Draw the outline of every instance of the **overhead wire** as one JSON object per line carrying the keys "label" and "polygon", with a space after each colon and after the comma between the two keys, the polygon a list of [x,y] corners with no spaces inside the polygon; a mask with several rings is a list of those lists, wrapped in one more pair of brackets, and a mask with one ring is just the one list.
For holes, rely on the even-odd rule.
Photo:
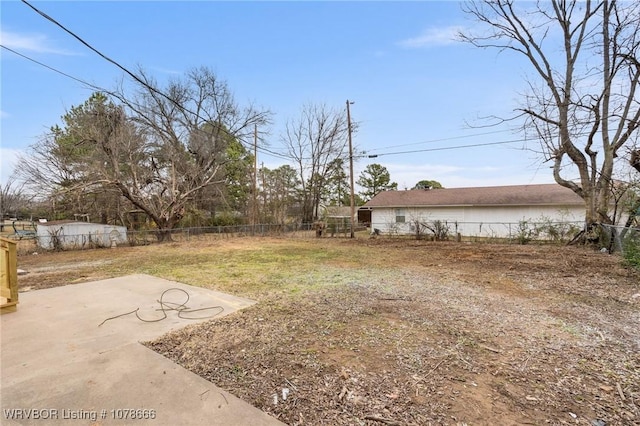
{"label": "overhead wire", "polygon": [[[0,44],[0,47],[20,57],[61,75],[84,85],[94,90],[105,93],[120,100],[122,96],[110,90],[92,83],[87,82],[87,81],[51,66],[19,52],[7,46]],[[263,147],[258,147],[258,151],[263,153],[284,159],[290,159],[282,154],[268,150]],[[226,133],[232,136],[234,136],[228,132]],[[131,103],[133,102],[129,101],[127,102]],[[140,106],[136,104],[136,106]]]}
{"label": "overhead wire", "polygon": [[[27,60],[91,88],[108,94],[119,98],[119,96],[113,92],[100,86],[91,83],[48,65],[1,44],[0,46],[4,49]],[[368,153],[374,150],[368,150],[363,154],[354,156],[354,158],[374,158],[379,156],[392,155],[397,155],[405,153],[410,153],[434,151],[458,149],[472,147],[505,144],[525,141],[527,139],[519,140],[495,142],[455,146],[406,151],[400,152],[380,153],[373,156]],[[429,141],[391,146],[390,147],[410,146],[420,144],[465,138],[475,136],[473,135],[439,139]],[[283,159],[289,159],[291,158],[274,152],[268,151],[270,154]],[[476,136],[502,132],[505,130],[494,132],[487,132],[475,135]],[[376,148],[376,151],[385,148]]]}
{"label": "overhead wire", "polygon": [[[501,131],[490,132],[446,138],[437,139],[420,142],[387,146],[368,150],[358,155],[352,156],[355,158],[375,158],[383,156],[398,155],[425,152],[441,151],[506,144],[531,141],[537,140],[540,138],[522,139],[462,145],[403,151],[372,154],[368,153],[394,147],[410,146],[443,141],[461,139],[471,137],[480,136],[504,132],[510,130],[499,130]],[[92,89],[109,94],[119,99],[119,95],[105,88],[89,82],[53,67],[19,52],[0,43],[0,47],[22,58],[84,85]],[[289,160],[292,158],[285,155],[267,150],[261,147],[257,149],[279,158]],[[562,165],[562,170],[571,165]],[[624,183],[631,183],[619,179],[615,179]],[[600,170],[595,170],[596,173],[601,174]]]}
{"label": "overhead wire", "polygon": [[15,50],[8,47],[4,45],[0,44],[0,47],[14,54],[34,63],[50,70],[66,77],[80,83],[85,85],[95,90],[101,91],[110,94],[108,90],[93,84],[74,76],[59,70],[46,64],[39,61],[30,57],[20,53]]}
{"label": "overhead wire", "polygon": [[[20,0],[25,4],[44,18],[57,26],[104,59],[111,63],[123,71],[137,82],[153,92],[168,100],[182,110],[202,119],[200,115],[188,109],[163,92],[145,82],[134,73],[113,59],[99,51],[89,43],[49,15],[32,5],[26,0]],[[353,158],[373,158],[388,155],[396,155],[421,152],[448,150],[495,145],[499,145],[518,142],[522,140],[485,143],[474,144],[440,148],[383,153],[372,155],[367,153],[397,147],[408,146],[452,140],[498,133],[504,132],[510,130],[497,130],[499,131],[485,132],[473,135],[458,136],[414,143],[395,145],[384,147],[374,148],[360,155],[354,155]],[[290,160],[292,157],[261,147],[256,150],[278,158]],[[224,129],[222,130],[231,136],[237,137]]]}
{"label": "overhead wire", "polygon": [[123,71],[140,84],[151,90],[155,93],[162,96],[171,101],[174,102],[169,96],[149,85],[128,69],[109,57],[105,55],[92,46],[87,42],[53,18],[44,12],[35,7],[25,0],[20,0],[37,13],[60,28],[80,42],[82,44],[97,54]]}
{"label": "overhead wire", "polygon": [[[166,99],[177,107],[183,111],[188,113],[205,121],[207,120],[201,116],[196,112],[192,111],[179,103],[174,99],[169,96],[162,91],[150,85],[134,73],[116,61],[101,52],[79,36],[52,17],[29,3],[27,0],[20,0],[26,5],[38,14],[70,35],[92,51],[99,55],[102,58],[111,63],[131,77],[132,79],[152,92]],[[263,147],[256,147],[257,150],[272,156],[284,159],[288,159],[288,157],[276,152],[267,149]],[[238,139],[236,135],[223,128],[221,130],[228,135]],[[81,81],[62,72],[56,71],[77,81]],[[50,69],[52,68],[43,64],[42,65]],[[107,91],[105,92],[113,95],[113,93]],[[250,148],[245,146],[246,149]]]}
{"label": "overhead wire", "polygon": [[[533,141],[538,140],[538,138],[526,138],[522,139],[517,139],[504,141],[480,143],[472,144],[449,146],[433,148],[429,148],[414,150],[370,154],[373,150],[369,150],[363,151],[359,154],[355,154],[351,157],[355,159],[370,158],[376,158],[384,156],[395,155],[409,154],[413,153],[426,152],[439,151],[460,149],[467,148],[479,147],[497,145],[502,145],[514,143]],[[344,157],[340,156],[337,158],[344,160],[350,159],[348,155]],[[404,145],[396,145],[399,146],[403,146],[412,145],[414,144],[408,144]],[[378,149],[384,149],[383,147]]]}
{"label": "overhead wire", "polygon": [[402,151],[394,152],[381,153],[377,154],[369,155],[365,153],[360,156],[362,158],[366,157],[371,158],[376,158],[382,156],[396,155],[416,153],[423,152],[427,152],[449,150],[478,147],[497,145],[501,145],[522,142],[530,141],[533,139],[519,139],[517,140],[513,140],[494,142],[479,143],[473,144],[462,145],[452,146],[433,148],[429,148],[417,150]]}
{"label": "overhead wire", "polygon": [[441,138],[429,140],[418,142],[394,145],[379,147],[367,150],[368,153],[383,150],[402,147],[407,146],[412,146],[439,142],[443,142],[453,140],[464,139],[468,138],[500,133],[509,132],[514,131],[510,129],[504,129],[488,132],[476,133],[472,134]]}
{"label": "overhead wire", "polygon": [[[150,85],[128,69],[116,61],[101,52],[79,36],[52,17],[29,3],[27,0],[20,0],[25,4],[40,15],[57,26],[104,59],[111,63],[123,71],[137,82],[153,92],[168,100],[184,111],[194,115],[202,119],[198,114],[181,105],[165,93]],[[508,130],[499,130],[501,131],[486,132],[475,135],[469,135],[446,138],[430,141],[396,145],[371,149],[360,155],[353,156],[353,158],[373,158],[381,156],[396,155],[420,152],[436,151],[505,144],[519,142],[522,140],[485,143],[419,150],[402,151],[372,155],[367,153],[395,147],[408,146],[450,140],[493,134],[506,131]],[[257,150],[278,158],[290,160],[291,158],[283,154],[261,147]],[[60,73],[83,83],[87,83],[61,72]],[[43,64],[42,65],[50,69],[53,69]],[[235,136],[225,131],[228,135]],[[89,85],[91,88],[96,86]]]}
{"label": "overhead wire", "polygon": [[[387,146],[370,149],[358,155],[352,155],[353,158],[374,158],[385,156],[460,149],[508,144],[528,141],[533,139],[521,139],[505,141],[481,143],[424,149],[369,154],[369,153],[391,148],[410,146],[481,136],[511,131],[508,129],[438,139],[420,142]],[[113,59],[99,51],[89,43],[49,15],[32,5],[26,0],[20,0],[38,14],[60,28],[99,56],[123,71],[138,83],[154,93],[168,100],[182,110],[204,120],[199,114],[188,109],[160,90],[150,85],[134,73]],[[5,46],[0,46],[11,52],[44,67],[76,81],[114,96],[112,92],[49,66],[19,53]],[[262,147],[255,147],[258,152],[290,161],[291,157]],[[225,129],[221,130],[234,138],[238,137]]]}
{"label": "overhead wire", "polygon": [[[446,147],[442,147],[417,150],[411,150],[387,153],[369,154],[373,152],[396,147],[419,145],[452,140],[463,139],[473,137],[484,136],[497,133],[512,132],[512,129],[503,129],[490,132],[479,133],[435,139],[412,143],[402,144],[376,148],[367,150],[358,156],[358,158],[362,158],[366,157],[373,158],[385,155],[394,155],[420,152],[437,151],[489,145],[497,145],[521,142],[536,141],[540,141],[542,137],[528,137],[506,141],[492,142],[463,145],[459,145]],[[587,133],[580,134],[575,135],[577,136],[584,136],[589,134]]]}

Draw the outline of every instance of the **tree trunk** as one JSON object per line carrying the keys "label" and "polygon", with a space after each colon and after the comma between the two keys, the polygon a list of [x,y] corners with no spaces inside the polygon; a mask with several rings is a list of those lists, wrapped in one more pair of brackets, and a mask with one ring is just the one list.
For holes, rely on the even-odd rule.
{"label": "tree trunk", "polygon": [[173,241],[172,236],[171,229],[165,229],[158,229],[155,233],[159,243],[166,242],[171,242]]}
{"label": "tree trunk", "polygon": [[631,166],[639,172],[640,172],[640,149],[636,150],[631,151],[631,157],[630,162]]}
{"label": "tree trunk", "polygon": [[626,234],[631,227],[636,217],[640,217],[640,200],[638,200],[633,206],[630,210],[629,216],[626,221],[620,236],[621,240],[624,240]]}

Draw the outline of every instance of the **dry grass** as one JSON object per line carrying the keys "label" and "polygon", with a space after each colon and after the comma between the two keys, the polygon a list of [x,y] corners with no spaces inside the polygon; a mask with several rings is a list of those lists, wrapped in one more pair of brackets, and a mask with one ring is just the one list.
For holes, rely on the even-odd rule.
{"label": "dry grass", "polygon": [[[260,303],[242,312],[166,335],[148,346],[289,424],[413,424],[417,425],[440,424],[640,424],[640,272],[622,267],[619,258],[572,247],[437,243],[401,240],[301,240],[245,239],[20,256],[19,267],[30,271],[18,284],[32,289],[141,272],[257,299]],[[290,392],[285,402],[281,398],[284,387]]]}

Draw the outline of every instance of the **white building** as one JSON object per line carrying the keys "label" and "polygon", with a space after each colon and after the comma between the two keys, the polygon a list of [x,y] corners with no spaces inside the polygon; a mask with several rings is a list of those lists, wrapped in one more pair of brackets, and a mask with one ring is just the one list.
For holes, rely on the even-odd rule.
{"label": "white building", "polygon": [[79,249],[103,247],[110,247],[127,243],[127,230],[125,226],[120,226],[62,220],[64,221],[54,221],[38,224],[36,234],[38,245],[44,249],[50,250],[55,249]]}
{"label": "white building", "polygon": [[383,234],[416,234],[416,227],[433,224],[438,221],[440,225],[445,225],[451,234],[459,233],[465,237],[511,238],[521,231],[524,224],[546,223],[571,224],[581,229],[584,223],[585,211],[584,201],[571,190],[556,184],[506,186],[396,191],[387,191],[381,192],[359,209],[359,221],[370,223],[371,231],[377,230]]}

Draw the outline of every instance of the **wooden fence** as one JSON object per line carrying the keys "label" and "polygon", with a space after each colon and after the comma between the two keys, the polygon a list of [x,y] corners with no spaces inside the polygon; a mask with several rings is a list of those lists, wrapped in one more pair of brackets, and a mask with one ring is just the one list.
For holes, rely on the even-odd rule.
{"label": "wooden fence", "polygon": [[0,311],[2,314],[16,311],[18,302],[17,269],[17,247],[16,242],[4,238],[0,238]]}

